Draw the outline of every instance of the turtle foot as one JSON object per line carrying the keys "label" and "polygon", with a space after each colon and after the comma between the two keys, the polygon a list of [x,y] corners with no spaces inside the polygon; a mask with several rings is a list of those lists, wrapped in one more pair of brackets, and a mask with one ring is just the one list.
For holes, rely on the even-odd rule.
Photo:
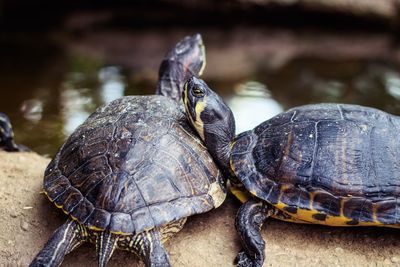
{"label": "turtle foot", "polygon": [[262,264],[258,264],[251,259],[246,253],[245,251],[240,251],[235,259],[235,264],[239,267],[262,267]]}

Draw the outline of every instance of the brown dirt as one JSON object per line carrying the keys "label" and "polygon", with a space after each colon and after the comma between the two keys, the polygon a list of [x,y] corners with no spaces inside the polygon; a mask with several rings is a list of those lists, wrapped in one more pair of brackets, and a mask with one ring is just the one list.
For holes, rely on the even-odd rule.
{"label": "brown dirt", "polygon": [[[267,258],[265,266],[400,266],[400,232],[394,229],[374,228],[333,228],[311,225],[299,225],[270,220],[263,229],[263,235],[267,243],[266,252]],[[27,266],[51,234],[65,220],[65,215],[53,206],[40,192],[43,172],[49,160],[32,153],[10,153],[0,152],[0,266]],[[238,207],[237,201],[229,197],[227,202],[220,208],[206,214],[195,216],[189,219],[185,228],[167,243],[166,247],[169,252],[173,266],[233,266],[232,262],[240,246],[233,225],[235,213]],[[96,257],[93,245],[87,243],[67,256],[62,266],[96,266]],[[123,251],[116,251],[108,266],[144,266],[135,256]]]}

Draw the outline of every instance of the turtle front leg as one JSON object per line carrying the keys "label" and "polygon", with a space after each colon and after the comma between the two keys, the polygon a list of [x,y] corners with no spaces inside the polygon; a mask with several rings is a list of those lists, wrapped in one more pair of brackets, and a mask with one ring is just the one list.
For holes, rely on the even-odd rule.
{"label": "turtle front leg", "polygon": [[272,213],[274,208],[269,205],[265,202],[260,200],[250,199],[241,206],[236,217],[235,224],[236,229],[239,234],[244,250],[239,252],[235,260],[238,267],[262,267],[265,257],[264,252],[265,244],[260,231],[263,224]]}
{"label": "turtle front leg", "polygon": [[65,223],[55,231],[42,250],[38,253],[29,266],[30,267],[54,267],[59,266],[62,262],[66,254],[67,254],[80,245],[86,240],[87,235],[85,230],[79,224],[71,220],[69,220]]}

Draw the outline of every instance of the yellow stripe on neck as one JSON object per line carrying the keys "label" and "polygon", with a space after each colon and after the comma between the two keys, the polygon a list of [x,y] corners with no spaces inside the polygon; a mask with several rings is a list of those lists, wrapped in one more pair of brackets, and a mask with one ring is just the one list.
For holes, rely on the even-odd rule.
{"label": "yellow stripe on neck", "polygon": [[204,99],[203,100],[196,103],[195,109],[196,115],[196,119],[194,123],[196,129],[200,136],[203,141],[205,140],[204,129],[204,124],[201,118],[201,114],[204,110],[206,106]]}

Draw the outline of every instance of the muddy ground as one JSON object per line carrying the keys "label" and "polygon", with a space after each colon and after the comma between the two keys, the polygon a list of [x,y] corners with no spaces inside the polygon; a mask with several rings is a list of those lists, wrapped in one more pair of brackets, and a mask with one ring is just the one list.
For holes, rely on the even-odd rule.
{"label": "muddy ground", "polygon": [[[271,220],[263,228],[263,235],[267,243],[266,251],[267,259],[264,266],[400,266],[400,232],[394,229],[374,228],[333,228],[311,225],[298,225]],[[53,206],[41,192],[42,174],[49,160],[33,153],[6,153],[0,151],[0,266],[26,266],[39,250],[53,231],[65,220],[65,215]],[[193,267],[214,266],[232,266],[234,258],[240,247],[239,242],[234,230],[234,216],[239,204],[233,198],[229,198],[223,206],[209,213],[191,217],[183,230],[168,242],[166,247],[169,252],[171,261],[174,266],[189,266]],[[97,266],[94,245],[88,244],[82,246],[67,256],[62,266]],[[144,266],[135,256],[123,251],[116,251],[108,266]]]}

